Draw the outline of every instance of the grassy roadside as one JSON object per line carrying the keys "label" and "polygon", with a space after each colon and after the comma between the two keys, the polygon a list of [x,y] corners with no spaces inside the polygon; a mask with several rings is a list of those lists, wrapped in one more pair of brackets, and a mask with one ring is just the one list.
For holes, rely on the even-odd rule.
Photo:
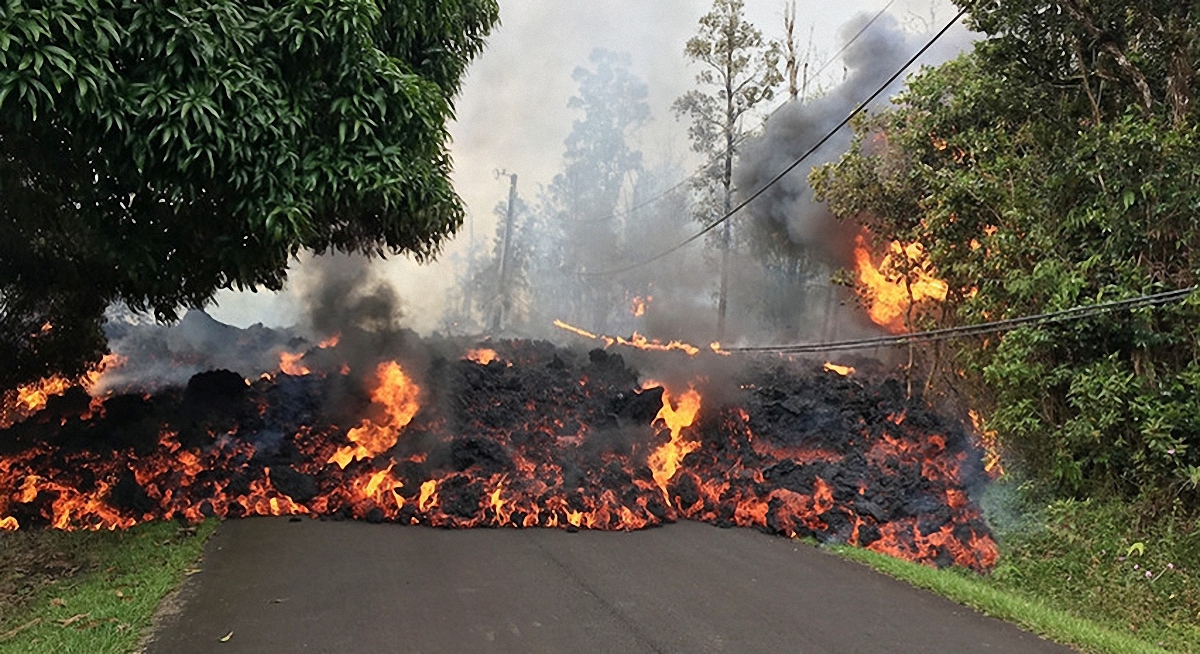
{"label": "grassy roadside", "polygon": [[1134,654],[1154,652],[1200,653],[1200,530],[1196,521],[1169,510],[1150,520],[1145,508],[1117,501],[1055,501],[1019,510],[1021,517],[995,520],[1002,558],[993,572],[986,576],[959,569],[936,570],[852,547],[832,547],[839,555],[1041,635],[1092,654]]}
{"label": "grassy roadside", "polygon": [[197,563],[204,542],[218,524],[211,520],[190,529],[171,523],[146,524],[124,532],[86,532],[22,531],[0,534],[0,653],[90,654],[127,654],[136,646],[162,598],[181,583],[187,571]]}

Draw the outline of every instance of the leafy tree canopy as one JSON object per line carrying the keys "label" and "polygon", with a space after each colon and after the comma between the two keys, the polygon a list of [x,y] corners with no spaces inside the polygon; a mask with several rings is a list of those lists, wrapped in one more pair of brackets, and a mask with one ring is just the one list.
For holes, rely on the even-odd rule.
{"label": "leafy tree canopy", "polygon": [[0,388],[52,373],[78,374],[104,352],[103,311],[116,300],[170,319],[178,307],[204,305],[219,288],[282,287],[289,258],[302,249],[431,255],[461,223],[463,210],[451,184],[446,127],[463,73],[499,16],[495,0],[405,0],[383,3],[353,0],[182,2],[116,0],[0,1],[0,362]]}
{"label": "leafy tree canopy", "polygon": [[[892,109],[858,123],[856,144],[840,162],[813,171],[813,185],[838,216],[859,218],[879,238],[926,244],[934,267],[950,286],[948,302],[925,317],[929,326],[984,322],[1195,285],[1200,268],[1200,133],[1196,121],[1192,73],[1200,62],[1194,3],[1159,2],[1131,3],[1108,0],[1019,0],[1012,2],[969,2],[974,27],[988,34],[972,53],[915,77]],[[1074,493],[1106,489],[1199,499],[1200,464],[1200,306],[1192,304],[1116,314],[1064,324],[1023,328],[1007,335],[963,343],[944,370],[972,383],[1005,447],[1022,457],[1032,473]]]}

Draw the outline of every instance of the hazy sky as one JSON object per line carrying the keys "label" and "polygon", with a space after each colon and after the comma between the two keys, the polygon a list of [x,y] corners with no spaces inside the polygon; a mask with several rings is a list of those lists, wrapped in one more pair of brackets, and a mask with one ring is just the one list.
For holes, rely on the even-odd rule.
{"label": "hazy sky", "polygon": [[[501,0],[502,23],[493,33],[483,54],[472,64],[457,104],[457,119],[452,125],[455,186],[467,205],[476,239],[490,239],[494,231],[493,207],[507,196],[508,181],[495,179],[497,168],[517,173],[523,197],[534,199],[538,186],[547,184],[561,167],[563,143],[577,114],[565,106],[576,90],[570,75],[576,66],[586,65],[593,48],[630,53],[633,72],[649,85],[652,120],[642,131],[640,146],[649,162],[665,159],[693,162],[686,138],[686,125],[677,121],[669,108],[674,99],[690,88],[696,71],[683,56],[684,43],[695,33],[698,18],[711,7],[711,0]],[[456,253],[465,252],[470,230],[466,224],[438,261],[422,266],[403,258],[380,262],[376,268],[397,287],[405,301],[407,324],[424,333],[437,327],[445,292],[454,285]],[[840,27],[859,14],[873,15],[889,3],[885,0],[845,0],[835,3],[798,0],[797,32],[803,50],[812,39],[813,66],[819,66],[841,47]],[[298,320],[298,303],[286,289],[282,294],[222,292],[210,313],[220,320],[242,326],[258,322],[273,326],[289,326]],[[920,32],[950,19],[957,10],[948,0],[894,0],[888,12],[909,29]],[[782,38],[784,0],[746,0],[747,17],[769,38]],[[827,85],[840,80],[841,66],[835,61],[822,76]]]}

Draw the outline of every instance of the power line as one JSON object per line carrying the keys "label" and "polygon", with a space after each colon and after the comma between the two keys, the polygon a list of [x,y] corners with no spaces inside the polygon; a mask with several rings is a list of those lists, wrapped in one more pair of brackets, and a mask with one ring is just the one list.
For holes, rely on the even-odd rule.
{"label": "power line", "polygon": [[678,244],[656,255],[633,264],[609,270],[596,272],[580,272],[575,274],[583,277],[606,276],[619,274],[634,270],[659,260],[687,246],[730,219],[763,194],[811,156],[863,111],[888,88],[968,12],[965,7],[874,92],[822,138],[800,157],[765,184],[733,208],[726,214]]}
{"label": "power line", "polygon": [[[707,169],[714,165],[729,152],[727,148],[711,157],[697,172],[685,177],[667,189],[632,207],[613,213],[606,217],[587,221],[580,221],[575,224],[587,224],[604,222],[629,216],[641,209],[653,204],[687,184],[699,179]],[[819,68],[813,74],[814,79],[820,75],[862,36],[897,0],[889,0],[886,5],[868,20],[842,47]],[[740,137],[734,147],[739,145],[760,129],[764,128],[772,117],[793,101],[789,100],[781,103],[766,115],[760,124]]]}
{"label": "power line", "polygon": [[1145,295],[1127,299],[1080,306],[1068,309],[990,322],[899,335],[823,343],[738,347],[722,348],[724,352],[751,353],[766,352],[796,354],[861,349],[963,338],[1008,331],[1030,324],[1046,324],[1070,321],[1122,310],[1162,305],[1185,299],[1200,287],[1194,286],[1186,288]]}

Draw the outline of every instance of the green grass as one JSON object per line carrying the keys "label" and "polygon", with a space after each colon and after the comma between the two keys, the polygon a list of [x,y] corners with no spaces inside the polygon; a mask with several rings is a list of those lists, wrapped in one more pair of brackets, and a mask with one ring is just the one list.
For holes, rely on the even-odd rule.
{"label": "green grass", "polygon": [[[1147,652],[1200,653],[1200,532],[1195,518],[1182,515],[1178,507],[1154,510],[1117,501],[1064,501],[990,510],[989,515],[996,528],[1002,558],[988,576],[959,569],[937,570],[856,548],[834,547],[836,553],[905,581],[1085,652],[1120,654]],[[1000,485],[996,489],[1011,497],[1013,489]]]}
{"label": "green grass", "polygon": [[[135,648],[163,597],[181,584],[187,571],[198,562],[203,544],[217,525],[213,519],[189,530],[172,523],[149,523],[124,532],[39,532],[0,534],[0,564],[10,569],[0,577],[7,600],[0,609],[0,652],[7,654],[126,654]],[[15,567],[22,572],[14,576],[10,570]]]}
{"label": "green grass", "polygon": [[918,587],[926,589],[991,616],[1011,622],[1051,640],[1078,647],[1084,651],[1110,654],[1160,654],[1166,650],[1147,643],[1133,636],[1112,630],[1092,621],[1074,616],[1065,611],[1051,607],[1044,601],[990,584],[984,579],[972,579],[955,570],[938,570],[862,549],[837,545],[834,550],[840,555],[867,565],[879,571]]}

